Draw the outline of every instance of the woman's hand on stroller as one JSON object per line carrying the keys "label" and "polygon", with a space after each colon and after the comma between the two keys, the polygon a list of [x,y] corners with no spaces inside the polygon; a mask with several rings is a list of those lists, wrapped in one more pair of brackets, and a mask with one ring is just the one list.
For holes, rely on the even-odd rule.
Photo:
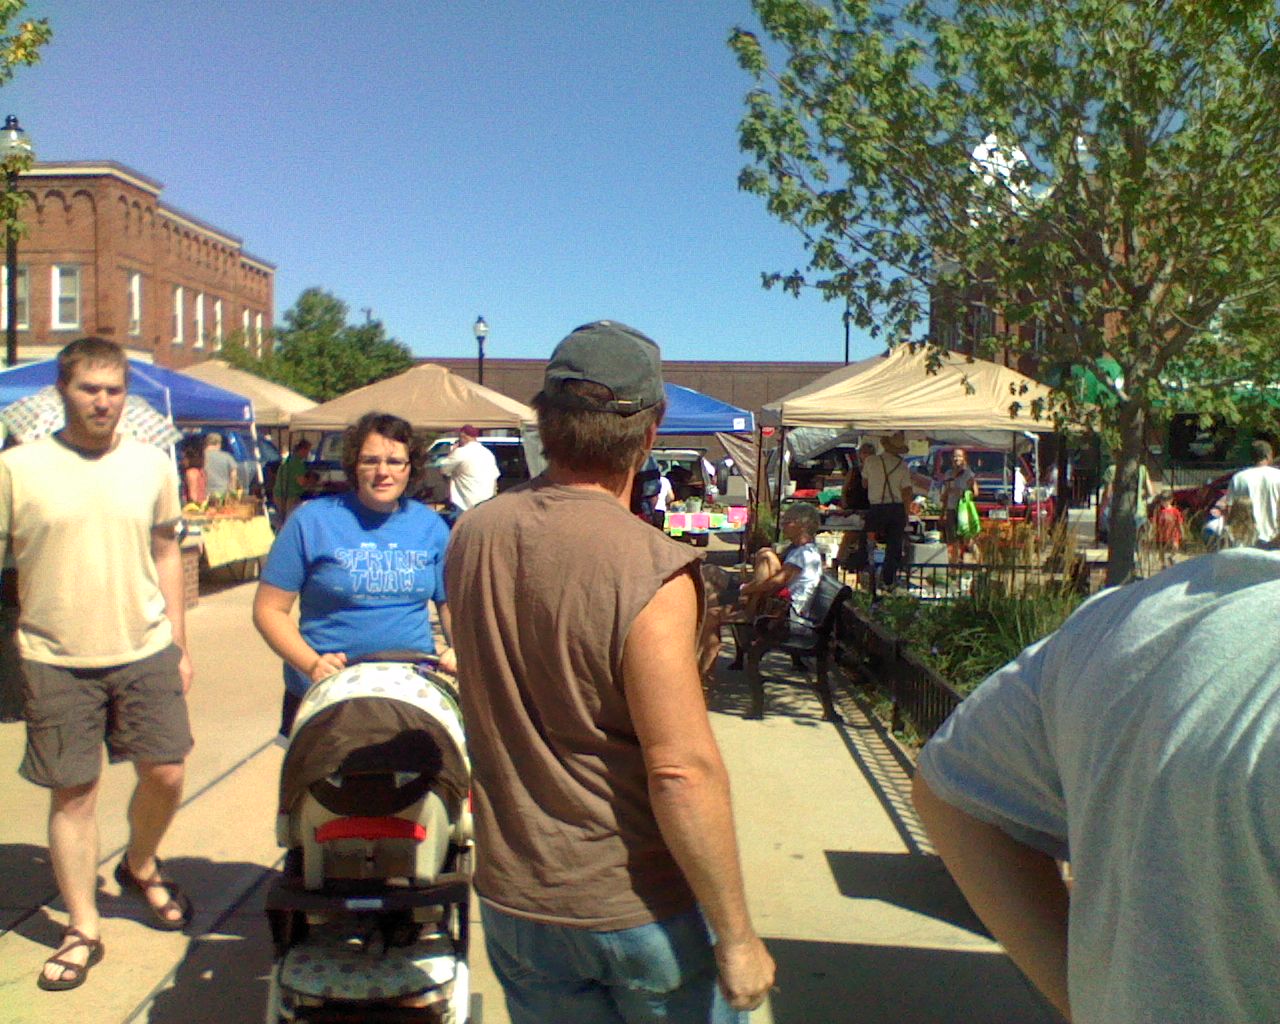
{"label": "woman's hand on stroller", "polygon": [[447,674],[456,676],[457,672],[457,659],[455,650],[451,647],[445,646],[439,653],[437,659],[437,666],[439,670]]}
{"label": "woman's hand on stroller", "polygon": [[347,656],[342,652],[319,654],[309,670],[308,674],[312,683],[318,683],[342,670],[347,664]]}

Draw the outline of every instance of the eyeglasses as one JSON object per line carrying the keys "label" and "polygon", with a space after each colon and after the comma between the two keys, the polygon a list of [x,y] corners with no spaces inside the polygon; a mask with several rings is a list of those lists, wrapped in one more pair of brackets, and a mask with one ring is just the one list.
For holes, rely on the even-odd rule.
{"label": "eyeglasses", "polygon": [[394,457],[386,458],[371,456],[362,456],[357,459],[357,466],[362,469],[376,469],[384,463],[388,470],[398,472],[407,469],[410,464],[408,459]]}

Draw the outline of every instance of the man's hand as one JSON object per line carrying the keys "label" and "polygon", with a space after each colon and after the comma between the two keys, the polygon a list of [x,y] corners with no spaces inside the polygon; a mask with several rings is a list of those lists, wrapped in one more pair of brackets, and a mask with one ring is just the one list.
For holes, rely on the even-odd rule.
{"label": "man's hand", "polygon": [[722,941],[715,946],[715,953],[722,990],[734,1010],[746,1011],[754,1010],[763,1003],[774,983],[776,968],[775,962],[760,939],[755,935],[749,941],[732,944]]}
{"label": "man's hand", "polygon": [[347,665],[347,656],[340,652],[319,655],[309,671],[309,676],[312,683],[318,683],[342,670]]}
{"label": "man's hand", "polygon": [[194,667],[189,652],[183,649],[181,653],[178,669],[184,695],[188,693],[194,680]]}

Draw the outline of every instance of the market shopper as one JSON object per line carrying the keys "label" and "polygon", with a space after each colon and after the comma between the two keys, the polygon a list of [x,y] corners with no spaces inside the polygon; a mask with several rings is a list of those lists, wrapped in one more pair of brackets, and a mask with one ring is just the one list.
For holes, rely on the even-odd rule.
{"label": "market shopper", "polygon": [[[1031,980],[1074,1024],[1235,1023],[1280,1021],[1275,962],[1280,943],[1280,815],[1274,811],[1280,759],[1280,633],[1269,627],[1280,604],[1280,554],[1241,549],[1181,562],[1151,579],[1105,591],[1080,608],[1056,633],[1027,649],[968,696],[921,753],[913,798],[934,845],[979,916]],[[1073,882],[1069,895],[1055,860],[1070,860]]]}
{"label": "market shopper", "polygon": [[908,449],[903,432],[899,431],[882,438],[882,452],[863,461],[863,477],[871,504],[867,514],[867,529],[886,545],[880,581],[887,590],[895,586],[899,566],[902,560],[909,507],[914,497],[914,490],[909,469],[903,459]]}
{"label": "market shopper", "polygon": [[460,428],[458,439],[450,453],[439,462],[439,470],[450,482],[450,500],[455,514],[460,514],[491,498],[495,495],[500,472],[494,454],[479,441],[479,432],[477,428],[469,424]]}
{"label": "market shopper", "polygon": [[204,453],[204,467],[208,495],[213,498],[222,498],[236,491],[240,486],[238,466],[234,458],[222,448],[223,439],[221,434],[215,432],[206,435]]}
{"label": "market shopper", "polygon": [[554,1021],[624,1022],[664,1020],[679,1024],[738,1021],[763,1000],[773,980],[773,963],[751,924],[745,900],[725,770],[709,725],[694,653],[701,598],[696,554],[642,522],[628,508],[633,476],[652,446],[665,404],[657,345],[631,328],[604,320],[575,330],[555,349],[534,405],[549,466],[543,475],[467,513],[456,526],[446,562],[461,689],[473,767],[478,862],[475,876],[490,963],[503,986],[512,1024]]}
{"label": "market shopper", "polygon": [[116,432],[129,386],[126,353],[114,342],[89,336],[68,344],[57,356],[57,389],[64,405],[65,426],[55,434],[0,454],[0,550],[7,544],[18,567],[21,609],[17,637],[22,666],[27,743],[20,774],[50,792],[49,855],[69,920],[62,939],[36,981],[42,989],[65,990],[78,987],[104,955],[96,898],[99,839],[96,812],[104,739],[111,762],[132,761],[138,780],[128,809],[129,840],[114,873],[124,892],[142,900],[151,927],[179,931],[192,919],[192,904],[164,872],[155,853],[181,801],[185,759],[192,746],[185,695],[194,676],[185,638],[183,573],[176,528],[180,520],[177,475],[165,452]]}
{"label": "market shopper", "polygon": [[1273,465],[1273,451],[1270,443],[1264,440],[1255,440],[1251,445],[1255,460],[1254,465],[1233,475],[1228,486],[1226,500],[1229,508],[1231,502],[1247,497],[1251,503],[1256,543],[1262,547],[1274,547],[1280,536],[1280,469]]}
{"label": "market shopper", "polygon": [[972,548],[971,539],[961,534],[959,527],[959,506],[965,494],[969,493],[976,499],[979,492],[979,485],[975,474],[968,464],[967,453],[963,448],[955,448],[952,453],[952,464],[943,477],[942,483],[943,527],[944,540],[948,548],[948,558],[950,563],[961,563]]}
{"label": "market shopper", "polygon": [[[403,495],[421,477],[426,450],[405,420],[388,414],[368,413],[346,432],[340,460],[352,490],[306,502],[287,520],[273,544],[255,596],[252,620],[270,647],[283,659],[285,691],[280,732],[289,735],[299,705],[308,688],[342,669],[352,659],[382,651],[435,652],[427,601],[434,602],[447,643],[451,629],[444,588],[443,561],[449,531],[441,518],[421,503]],[[442,669],[454,671],[453,654],[447,647],[439,654]],[[300,619],[291,613],[300,599]]]}
{"label": "market shopper", "polygon": [[305,481],[309,471],[308,460],[312,447],[311,442],[304,436],[295,441],[290,451],[281,462],[276,474],[272,489],[274,501],[282,522],[286,520],[301,501],[305,490]]}

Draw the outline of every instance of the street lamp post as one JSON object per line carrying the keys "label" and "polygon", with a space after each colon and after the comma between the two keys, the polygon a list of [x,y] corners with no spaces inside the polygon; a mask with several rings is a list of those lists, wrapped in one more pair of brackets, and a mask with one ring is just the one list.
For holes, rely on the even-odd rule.
{"label": "street lamp post", "polygon": [[854,315],[847,305],[842,315],[844,330],[844,362],[847,366],[849,362],[850,338],[850,326]]}
{"label": "street lamp post", "polygon": [[478,316],[473,327],[473,333],[476,338],[478,349],[477,375],[479,384],[483,385],[484,379],[484,343],[490,328],[482,316]]}
{"label": "street lamp post", "polygon": [[18,167],[22,158],[30,158],[33,151],[29,140],[15,115],[9,114],[6,119],[0,138],[0,158],[6,169],[8,195],[12,204],[11,215],[6,218],[6,365],[11,367],[17,364],[17,202],[12,198],[17,189],[19,172]]}

